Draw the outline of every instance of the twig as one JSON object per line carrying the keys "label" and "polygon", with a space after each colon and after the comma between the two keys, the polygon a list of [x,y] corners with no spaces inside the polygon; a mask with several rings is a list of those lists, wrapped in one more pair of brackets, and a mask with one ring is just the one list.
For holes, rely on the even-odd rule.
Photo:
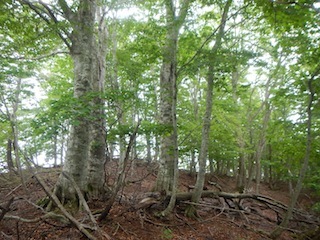
{"label": "twig", "polygon": [[5,198],[12,194],[12,193],[22,186],[22,184],[20,184],[16,187],[5,196]]}
{"label": "twig", "polygon": [[108,215],[111,209],[111,208],[115,201],[117,195],[124,183],[125,177],[125,171],[128,164],[128,162],[131,150],[137,135],[141,121],[139,118],[139,120],[132,134],[131,134],[129,142],[126,150],[125,157],[123,161],[123,166],[120,173],[118,174],[117,179],[110,198],[109,199],[104,209],[100,215],[97,221],[101,221],[105,219]]}
{"label": "twig", "polygon": [[1,235],[6,239],[15,239],[13,237],[8,235],[1,231]]}
{"label": "twig", "polygon": [[69,224],[69,221],[62,215],[51,212],[50,212],[46,214],[37,218],[29,219],[23,218],[18,216],[10,215],[6,215],[5,214],[4,219],[6,219],[16,220],[20,222],[30,223],[34,223],[42,221],[48,219],[53,219],[58,220],[63,223],[65,224]]}

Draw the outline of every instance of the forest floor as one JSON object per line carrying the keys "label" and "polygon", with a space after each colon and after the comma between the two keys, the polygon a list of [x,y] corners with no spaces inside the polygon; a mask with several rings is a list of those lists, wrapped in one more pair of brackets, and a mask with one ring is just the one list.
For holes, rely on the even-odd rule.
{"label": "forest floor", "polygon": [[[148,200],[156,179],[156,169],[146,164],[133,165],[127,175],[126,185],[121,191],[107,218],[99,223],[100,228],[113,239],[140,240],[168,240],[172,239],[197,240],[217,240],[221,239],[232,240],[258,240],[269,239],[268,234],[274,229],[285,212],[285,207],[289,202],[290,197],[286,185],[280,183],[275,190],[271,190],[268,185],[262,183],[260,193],[266,201],[259,201],[259,198],[246,198],[241,200],[239,209],[234,199],[225,199],[221,196],[203,198],[198,207],[198,219],[187,218],[184,213],[187,205],[187,201],[180,201],[176,206],[173,214],[168,217],[161,218],[155,213],[159,212],[159,205],[155,204],[143,205]],[[21,240],[30,239],[86,239],[80,231],[70,224],[44,217],[44,210],[37,206],[39,199],[43,199],[46,195],[36,178],[30,173],[25,173],[25,180],[28,191],[25,191],[18,177],[11,177],[7,174],[0,174],[0,239],[17,239]],[[309,209],[318,199],[310,192],[304,190],[300,197],[295,213],[288,227],[282,234],[279,239],[320,239],[320,236],[312,235],[320,225],[320,218]],[[207,176],[206,186],[209,191],[218,191],[217,186],[208,184],[213,182],[219,186],[223,192],[235,194],[235,179],[225,176]],[[53,188],[61,170],[57,168],[38,170],[38,174],[50,188]],[[187,186],[195,184],[195,177],[189,175],[187,171],[181,171],[179,178],[179,192],[186,192],[190,190]],[[114,161],[107,166],[108,183],[111,184],[117,171],[117,165]],[[88,201],[92,213],[97,213],[106,206],[104,201]],[[79,222],[84,223],[89,219],[83,211],[74,215]]]}

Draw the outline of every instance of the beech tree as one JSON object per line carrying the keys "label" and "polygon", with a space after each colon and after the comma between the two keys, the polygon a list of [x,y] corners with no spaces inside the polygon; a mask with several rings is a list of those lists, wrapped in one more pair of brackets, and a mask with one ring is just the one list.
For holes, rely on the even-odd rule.
{"label": "beech tree", "polygon": [[160,74],[160,124],[166,127],[166,132],[162,135],[160,145],[160,167],[157,178],[156,189],[159,190],[172,191],[172,195],[168,210],[172,209],[175,203],[175,194],[177,190],[178,172],[178,153],[176,108],[177,102],[177,54],[179,30],[180,30],[185,20],[189,8],[190,0],[185,0],[179,3],[179,6],[176,5],[174,1],[170,0],[165,0],[166,18],[166,37],[162,51],[162,64]]}
{"label": "beech tree", "polygon": [[[41,1],[37,2],[33,1],[21,0],[20,2],[27,6],[51,28],[60,38],[69,52],[74,64],[74,98],[77,100],[73,110],[76,115],[72,122],[65,163],[63,169],[66,172],[73,178],[81,190],[95,196],[99,196],[103,191],[104,176],[105,148],[104,102],[103,97],[105,74],[105,59],[106,55],[105,46],[106,31],[104,19],[105,13],[98,1],[79,1],[78,4],[70,6],[66,1],[62,0],[57,1],[56,5],[59,9]],[[55,192],[62,201],[76,200],[76,193],[69,181],[61,174],[60,178],[56,185]]]}
{"label": "beech tree", "polygon": [[[211,123],[212,107],[213,90],[215,74],[215,65],[216,59],[218,55],[218,51],[221,46],[223,37],[225,33],[225,28],[228,16],[229,10],[232,4],[232,0],[228,0],[225,4],[220,23],[218,32],[215,39],[215,43],[211,51],[208,63],[207,87],[206,96],[206,107],[205,114],[203,120],[202,133],[202,137],[200,153],[199,160],[199,170],[195,187],[195,190],[192,197],[192,201],[197,203],[200,199],[204,184],[205,179],[206,165],[208,151],[209,137],[210,127]],[[186,215],[194,215],[194,208],[191,206]]]}

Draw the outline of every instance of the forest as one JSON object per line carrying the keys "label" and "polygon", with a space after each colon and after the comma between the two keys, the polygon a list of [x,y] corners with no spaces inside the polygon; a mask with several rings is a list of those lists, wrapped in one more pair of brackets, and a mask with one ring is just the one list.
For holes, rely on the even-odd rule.
{"label": "forest", "polygon": [[[320,239],[320,104],[318,97],[320,85],[320,0],[128,0],[0,0],[0,239],[314,239]],[[235,234],[225,235],[232,228]],[[137,224],[130,228],[128,222]]]}

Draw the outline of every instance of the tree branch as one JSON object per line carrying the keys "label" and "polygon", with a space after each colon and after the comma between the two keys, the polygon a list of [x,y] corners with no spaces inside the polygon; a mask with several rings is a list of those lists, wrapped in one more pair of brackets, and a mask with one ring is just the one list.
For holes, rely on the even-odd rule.
{"label": "tree branch", "polygon": [[74,21],[75,15],[75,14],[69,7],[65,0],[58,0],[58,3],[62,10],[67,20],[70,22]]}
{"label": "tree branch", "polygon": [[[201,51],[204,47],[218,31],[221,27],[222,23],[220,23],[217,27],[212,33],[212,34],[208,36],[195,53],[188,61],[181,65],[181,66],[177,71],[177,76],[190,64],[191,64],[201,52]],[[245,9],[249,6],[249,3],[247,4],[241,8],[236,12],[229,17],[228,16],[227,21],[232,18],[236,16],[240,13],[239,12]]]}
{"label": "tree branch", "polygon": [[[39,2],[43,8],[41,8],[38,6],[27,0],[19,0],[22,4],[26,4],[28,6],[41,18],[46,22],[48,26],[52,27],[52,25],[56,25],[57,26],[59,22],[54,14],[50,8],[40,0]],[[69,37],[70,40],[69,33],[64,29],[62,29],[61,27],[56,29],[57,34],[58,34],[61,39],[66,45],[68,49],[71,49],[71,45],[68,40]],[[63,36],[62,32],[67,35],[67,38]]]}
{"label": "tree branch", "polygon": [[189,6],[192,0],[184,0],[183,2],[176,20],[177,22],[178,20],[179,24],[182,24],[184,21],[188,12]]}
{"label": "tree branch", "polygon": [[135,129],[131,135],[130,138],[126,151],[125,156],[123,162],[123,166],[117,177],[117,180],[113,189],[112,194],[107,203],[104,209],[100,215],[98,219],[98,221],[101,221],[105,219],[108,215],[111,209],[111,208],[115,201],[117,195],[121,187],[122,186],[123,186],[125,178],[125,170],[127,166],[131,150],[137,135],[141,120],[139,119]]}
{"label": "tree branch", "polygon": [[67,51],[57,51],[55,52],[54,52],[42,55],[37,57],[31,58],[26,57],[24,56],[12,58],[5,57],[5,58],[0,57],[0,59],[5,59],[16,60],[20,60],[35,61],[44,59],[54,56],[62,54],[66,54],[68,55],[71,53]]}
{"label": "tree branch", "polygon": [[94,230],[96,230],[98,229],[98,225],[84,197],[80,189],[73,178],[66,172],[63,171],[62,173],[64,177],[65,177],[70,181],[72,185],[75,189],[78,195],[79,199],[79,200],[81,204],[84,208],[84,209],[87,213],[88,214],[90,219],[94,226]]}
{"label": "tree branch", "polygon": [[4,218],[6,213],[9,212],[11,204],[13,203],[14,199],[14,197],[13,197],[6,203],[4,207],[0,206],[0,210],[2,211],[0,215],[0,221]]}

